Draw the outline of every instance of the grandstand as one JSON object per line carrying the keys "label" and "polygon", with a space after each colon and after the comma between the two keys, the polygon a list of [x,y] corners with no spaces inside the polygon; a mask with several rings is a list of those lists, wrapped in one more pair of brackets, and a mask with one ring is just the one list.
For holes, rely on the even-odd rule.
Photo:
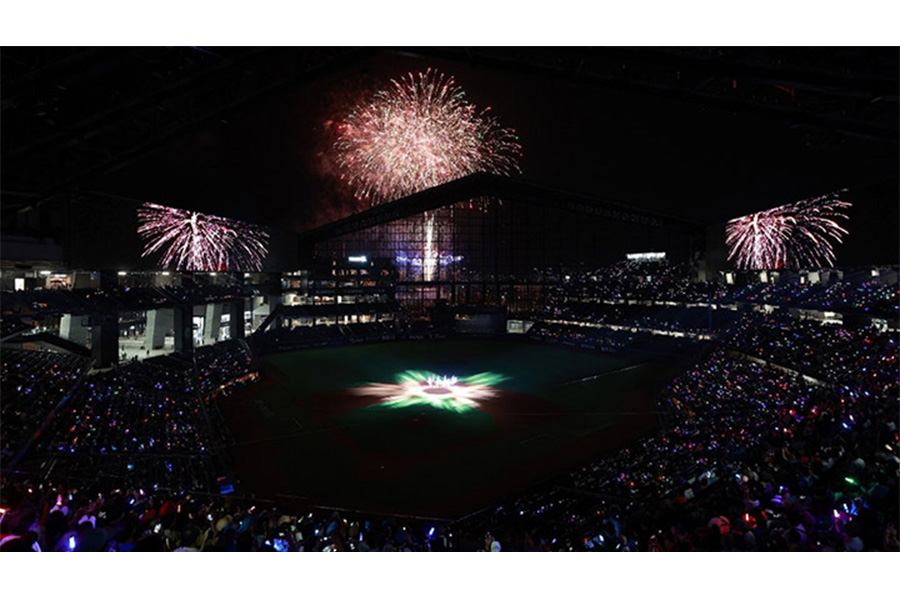
{"label": "grandstand", "polygon": [[[582,49],[575,71],[568,51],[418,49],[414,51],[278,49],[44,49],[3,50],[3,204],[0,258],[0,478],[0,549],[59,551],[205,550],[209,551],[900,551],[900,424],[896,413],[900,385],[900,262],[897,255],[897,56],[880,50]],[[517,151],[506,171],[488,161],[441,179],[447,165],[421,149],[427,184],[385,199],[385,169],[371,173],[347,156],[346,127],[317,125],[345,110],[321,104],[354,83],[345,66],[355,65],[371,87],[433,63],[473,84],[475,100],[524,121],[491,152]],[[740,268],[725,229],[748,214],[755,226],[777,207],[802,227],[808,198],[829,220],[800,233],[783,227],[784,247],[748,246],[764,268]],[[284,167],[270,147],[298,143],[268,129],[271,113],[309,125],[297,166]],[[796,160],[790,177],[746,149],[764,139]],[[753,171],[753,184],[735,192],[726,175],[707,171],[721,160]],[[586,119],[598,97],[620,109],[625,129]],[[600,132],[615,145],[618,131],[623,155],[584,158]],[[572,114],[562,120],[533,82],[567,95]],[[165,182],[179,177],[188,191],[209,183],[214,202]],[[750,141],[729,143],[717,132],[729,126]],[[675,148],[686,128],[700,132],[697,143]],[[258,156],[246,149],[244,135],[267,142]],[[61,107],[53,125],[35,106]],[[825,239],[836,260],[815,260]],[[244,86],[246,77],[274,83]]]}

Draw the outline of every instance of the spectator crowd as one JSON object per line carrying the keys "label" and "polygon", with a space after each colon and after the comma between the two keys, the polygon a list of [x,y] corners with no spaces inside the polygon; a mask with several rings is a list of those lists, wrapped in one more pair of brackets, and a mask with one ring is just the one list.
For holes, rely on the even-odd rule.
{"label": "spectator crowd", "polygon": [[[673,380],[659,396],[660,428],[653,434],[460,521],[445,521],[363,514],[268,501],[231,488],[220,449],[231,439],[217,406],[219,396],[255,379],[254,354],[325,344],[365,342],[435,334],[428,326],[390,327],[377,323],[354,326],[319,326],[262,334],[249,342],[233,340],[197,349],[192,357],[173,355],[88,374],[90,360],[50,352],[2,351],[2,464],[4,468],[0,506],[0,550],[85,551],[570,551],[899,551],[900,460],[898,335],[895,330],[807,321],[780,310],[768,314],[737,310],[721,326],[717,340],[699,345],[686,338],[665,338],[674,353],[690,351],[698,360]],[[896,303],[896,289],[847,279],[819,286],[789,282],[730,289],[718,284],[692,282],[676,267],[626,263],[560,280],[564,298],[639,299],[747,301],[799,306],[807,303],[881,311]],[[660,337],[632,330],[600,329],[539,322],[528,332],[531,339],[609,352],[660,349]],[[600,323],[639,325],[650,313],[603,309],[577,316]],[[575,310],[565,301],[554,310]]]}

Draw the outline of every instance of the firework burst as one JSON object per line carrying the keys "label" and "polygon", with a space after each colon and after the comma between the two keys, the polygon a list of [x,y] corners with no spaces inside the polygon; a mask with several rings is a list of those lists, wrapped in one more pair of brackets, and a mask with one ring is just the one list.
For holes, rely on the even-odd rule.
{"label": "firework burst", "polygon": [[852,205],[848,202],[841,201],[836,193],[778,207],[731,220],[726,225],[726,241],[729,248],[729,260],[734,259],[739,269],[814,268],[834,265],[834,244],[842,243],[842,236],[849,232],[838,223],[849,219],[846,210]]}
{"label": "firework burst", "polygon": [[373,205],[393,200],[480,171],[508,175],[519,171],[518,160],[521,155],[521,148],[514,130],[501,127],[487,109],[480,111],[465,99],[465,93],[453,78],[430,69],[422,73],[411,73],[353,107],[337,125],[336,159],[343,171],[341,177],[350,184],[359,200]]}
{"label": "firework burst", "polygon": [[158,262],[160,267],[189,271],[218,271],[233,270],[256,271],[261,270],[263,261],[268,252],[268,234],[258,226],[230,219],[145,202],[138,210],[138,232],[145,245],[142,257],[158,252],[163,252]]}
{"label": "firework burst", "polygon": [[491,373],[482,373],[464,378],[453,376],[442,376],[424,371],[405,371],[398,376],[397,383],[370,384],[353,390],[359,395],[374,396],[381,398],[380,406],[399,408],[414,406],[428,406],[459,413],[467,412],[478,407],[480,402],[496,396],[497,390],[493,385],[503,380],[503,376]]}

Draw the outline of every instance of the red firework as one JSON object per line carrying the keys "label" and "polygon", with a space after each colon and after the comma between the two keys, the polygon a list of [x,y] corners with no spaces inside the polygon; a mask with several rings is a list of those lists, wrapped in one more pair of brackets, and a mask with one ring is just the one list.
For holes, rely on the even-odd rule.
{"label": "red firework", "polygon": [[359,102],[337,123],[336,159],[342,170],[341,178],[351,185],[357,198],[372,205],[389,201],[480,171],[508,175],[519,172],[518,160],[522,150],[514,130],[501,127],[487,109],[480,111],[465,99],[465,93],[453,78],[430,69],[422,73],[410,74]]}
{"label": "red firework", "polygon": [[142,258],[161,250],[162,254],[158,263],[161,268],[191,271],[223,271],[228,270],[259,271],[268,252],[268,234],[259,226],[221,217],[149,203],[144,203],[138,210],[138,233],[145,243]]}
{"label": "red firework", "polygon": [[849,232],[838,223],[849,219],[845,210],[852,206],[849,202],[841,201],[836,193],[781,206],[728,221],[726,226],[727,244],[729,248],[729,259],[735,259],[739,269],[811,268],[834,265],[834,244],[842,243],[842,236]]}

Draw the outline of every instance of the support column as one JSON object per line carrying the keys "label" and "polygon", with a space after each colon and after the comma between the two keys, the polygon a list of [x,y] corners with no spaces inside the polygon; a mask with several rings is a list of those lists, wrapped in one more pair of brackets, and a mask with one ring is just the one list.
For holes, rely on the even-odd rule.
{"label": "support column", "polygon": [[[273,313],[282,305],[282,295],[271,294],[265,297],[266,303],[254,307],[253,312],[253,330],[257,331],[269,317]],[[280,328],[282,319],[280,316],[276,321],[267,324],[265,329]]]}
{"label": "support column", "polygon": [[159,349],[163,348],[166,333],[174,328],[174,309],[168,308],[147,311],[147,316],[145,334],[145,347],[155,349]]}
{"label": "support column", "polygon": [[[268,295],[269,314],[274,313],[283,303],[283,297],[280,293],[276,295]],[[277,322],[275,322],[270,326],[273,328],[281,328],[282,326],[283,315],[279,315]]]}
{"label": "support column", "polygon": [[193,348],[192,325],[193,308],[187,304],[174,309],[174,331],[175,351],[182,353],[191,353]]}
{"label": "support column", "polygon": [[87,323],[90,320],[88,316],[68,314],[64,314],[61,318],[60,323],[60,337],[71,342],[87,347],[90,333]]}
{"label": "support column", "polygon": [[263,303],[263,299],[257,296],[251,297],[251,317],[252,321],[251,326],[251,331],[256,332],[261,324],[265,319],[268,314],[268,306]]}
{"label": "support column", "polygon": [[223,309],[222,304],[218,303],[207,304],[205,308],[204,329],[204,336],[205,344],[211,345],[218,342],[221,328],[221,320]]}
{"label": "support column", "polygon": [[244,314],[245,300],[235,300],[228,304],[230,318],[229,325],[229,339],[235,339],[244,338],[245,334]]}
{"label": "support column", "polygon": [[91,345],[92,355],[98,367],[108,367],[117,364],[119,359],[118,348],[118,317],[116,313],[104,313],[92,316],[91,339]]}

